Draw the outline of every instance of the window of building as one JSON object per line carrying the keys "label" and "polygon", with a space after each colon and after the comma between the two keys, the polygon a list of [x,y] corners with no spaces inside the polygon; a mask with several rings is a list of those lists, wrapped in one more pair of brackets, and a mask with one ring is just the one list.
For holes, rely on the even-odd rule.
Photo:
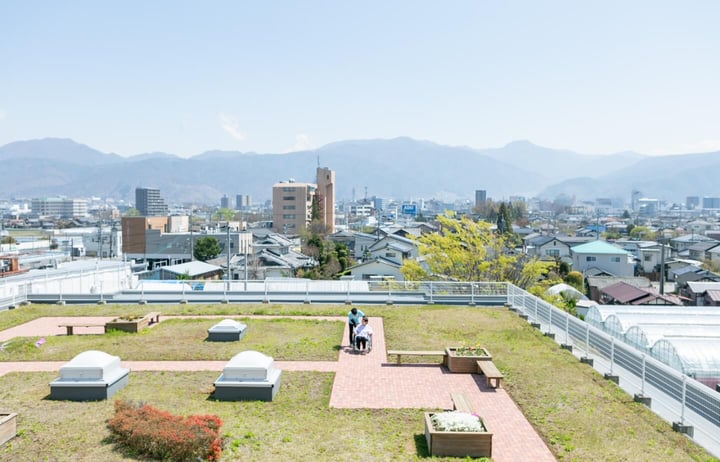
{"label": "window of building", "polygon": [[621,257],[612,257],[610,258],[611,262],[616,263],[620,263],[621,261]]}
{"label": "window of building", "polygon": [[289,201],[293,201],[295,200],[295,196],[283,196],[283,198],[281,199]]}
{"label": "window of building", "polygon": [[645,255],[644,257],[644,261],[647,262],[653,261],[652,260],[652,255]]}
{"label": "window of building", "polygon": [[558,249],[547,249],[546,251],[546,255],[554,257],[558,257],[560,254],[560,250]]}
{"label": "window of building", "polygon": [[396,257],[396,253],[394,252],[386,252],[385,256],[389,258],[393,258]]}
{"label": "window of building", "polygon": [[296,217],[296,215],[294,214],[285,214],[281,217],[284,219],[295,219]]}
{"label": "window of building", "polygon": [[284,205],[283,208],[283,210],[295,210],[296,206],[294,205]]}
{"label": "window of building", "polygon": [[588,262],[592,262],[596,261],[596,257],[594,256],[586,256],[586,261]]}
{"label": "window of building", "polygon": [[295,192],[296,190],[296,188],[294,187],[283,187],[282,190],[284,192]]}

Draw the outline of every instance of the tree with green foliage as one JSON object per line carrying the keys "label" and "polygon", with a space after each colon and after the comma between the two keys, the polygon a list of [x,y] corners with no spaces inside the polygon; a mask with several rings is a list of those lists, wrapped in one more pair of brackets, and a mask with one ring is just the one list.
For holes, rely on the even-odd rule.
{"label": "tree with green foliage", "polygon": [[582,273],[578,271],[570,271],[563,279],[565,283],[573,287],[579,291],[585,293],[584,286],[584,282]]}
{"label": "tree with green foliage", "polygon": [[215,258],[220,254],[221,250],[218,240],[211,236],[207,236],[196,239],[194,246],[194,258],[201,261],[206,261]]}
{"label": "tree with green foliage", "polygon": [[17,242],[16,239],[11,236],[7,235],[9,236],[5,236],[0,239],[0,244],[14,244]]}
{"label": "tree with green foliage", "polygon": [[305,242],[302,247],[302,252],[318,261],[318,265],[314,268],[305,270],[299,272],[297,276],[312,279],[337,279],[352,264],[350,253],[345,244],[325,240],[320,234],[311,234],[305,238]]}
{"label": "tree with green foliage", "polygon": [[655,233],[651,231],[645,226],[633,226],[631,230],[629,231],[629,235],[631,239],[642,240],[655,240]]}
{"label": "tree with green foliage", "polygon": [[140,215],[139,211],[135,208],[134,207],[130,207],[125,211],[124,216],[129,217],[135,217],[140,216]]}
{"label": "tree with green foliage", "polygon": [[231,209],[225,208],[219,208],[213,215],[213,220],[218,221],[229,221],[233,219],[236,215],[236,211]]}
{"label": "tree with green foliage", "polygon": [[419,252],[428,268],[429,273],[415,260],[406,260],[401,268],[401,272],[406,280],[448,279],[463,281],[507,281],[524,288],[536,282],[546,270],[545,265],[532,258],[514,251],[513,241],[509,235],[492,232],[489,224],[484,222],[476,222],[467,217],[456,218],[452,213],[436,217],[442,230],[438,233],[428,233],[415,239],[419,247]]}

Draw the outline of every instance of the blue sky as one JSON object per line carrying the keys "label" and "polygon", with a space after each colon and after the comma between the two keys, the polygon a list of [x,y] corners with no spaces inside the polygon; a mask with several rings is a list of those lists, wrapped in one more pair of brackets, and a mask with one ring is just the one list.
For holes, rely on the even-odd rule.
{"label": "blue sky", "polygon": [[632,150],[648,154],[720,151],[720,2],[716,1],[427,1],[126,1],[122,2],[5,0],[0,3],[0,145],[25,138],[67,137],[104,151],[127,156],[157,150],[187,156],[214,149],[276,153],[318,146],[334,141],[404,136],[478,148],[497,147],[522,138],[540,145],[594,154]]}

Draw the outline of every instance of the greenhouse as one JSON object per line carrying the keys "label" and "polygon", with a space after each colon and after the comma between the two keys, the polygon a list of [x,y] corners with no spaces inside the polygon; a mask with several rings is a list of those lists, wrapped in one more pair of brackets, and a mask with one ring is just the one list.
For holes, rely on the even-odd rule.
{"label": "greenhouse", "polygon": [[590,308],[585,319],[588,323],[661,361],[706,385],[714,388],[720,381],[720,308],[703,306],[679,307],[673,306],[598,305]]}
{"label": "greenhouse", "polygon": [[[617,331],[617,326],[609,330],[606,326],[606,322],[611,315],[617,318],[618,315],[624,316],[635,315],[639,315],[645,317],[637,321],[637,323],[647,322],[672,324],[676,323],[672,319],[679,315],[687,318],[691,320],[697,320],[697,316],[720,316],[720,307],[715,307],[693,306],[689,307],[667,306],[648,306],[626,305],[597,305],[590,308],[584,320],[591,325],[607,332]],[[631,324],[620,331],[622,333],[633,324]],[[624,321],[619,324],[626,324]],[[670,317],[667,321],[665,317]]]}
{"label": "greenhouse", "polygon": [[634,347],[642,351],[649,353],[651,348],[657,341],[665,338],[686,337],[715,337],[716,341],[720,342],[720,320],[718,324],[712,325],[705,324],[701,325],[687,323],[677,324],[653,323],[643,323],[628,328],[625,333],[625,342]]}
{"label": "greenhouse", "polygon": [[715,388],[720,381],[720,344],[717,337],[679,337],[675,338],[668,338],[657,341],[651,348],[651,355],[662,362],[676,369],[710,387]]}

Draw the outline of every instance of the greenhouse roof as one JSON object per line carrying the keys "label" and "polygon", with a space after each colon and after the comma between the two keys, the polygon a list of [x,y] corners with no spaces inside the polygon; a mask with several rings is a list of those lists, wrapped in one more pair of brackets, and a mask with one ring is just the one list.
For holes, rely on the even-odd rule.
{"label": "greenhouse roof", "polygon": [[695,324],[680,323],[676,324],[654,323],[644,323],[635,325],[627,329],[625,333],[626,339],[629,343],[640,346],[644,348],[649,348],[656,342],[664,338],[686,338],[709,337],[715,337],[717,341],[720,341],[720,329],[718,325],[706,324],[699,325]]}
{"label": "greenhouse roof", "polygon": [[647,323],[647,316],[652,315],[653,320],[649,322],[656,323],[663,322],[663,317],[666,316],[682,315],[692,319],[698,316],[720,316],[720,307],[694,306],[648,306],[626,305],[598,305],[591,308],[588,312],[586,319],[599,323],[604,322],[608,316],[618,314],[637,314],[645,317]]}
{"label": "greenhouse roof", "polygon": [[657,341],[651,348],[652,355],[661,361],[673,366],[672,356],[674,352],[682,364],[682,372],[698,377],[716,377],[720,376],[720,344],[717,337],[698,337],[692,338],[685,337],[681,338],[668,338]]}

